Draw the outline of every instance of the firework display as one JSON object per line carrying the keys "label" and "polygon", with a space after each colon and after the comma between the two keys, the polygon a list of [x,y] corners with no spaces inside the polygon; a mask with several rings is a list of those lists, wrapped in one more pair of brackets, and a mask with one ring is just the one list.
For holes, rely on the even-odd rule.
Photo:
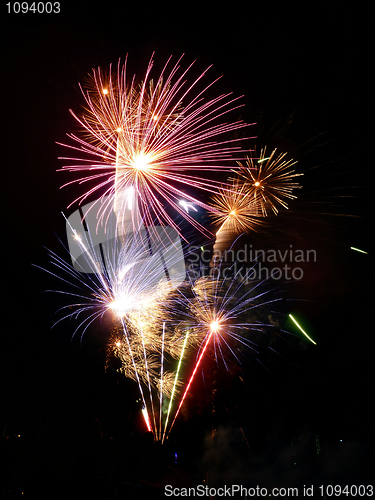
{"label": "firework display", "polygon": [[[71,203],[79,203],[79,209],[66,218],[71,264],[50,252],[51,263],[57,270],[48,272],[75,287],[75,292],[60,291],[72,299],[59,321],[68,317],[79,321],[75,332],[82,337],[92,323],[105,315],[110,318],[112,333],[107,349],[107,362],[115,358],[120,365],[118,371],[138,385],[145,425],[157,440],[164,442],[174,425],[206,357],[228,369],[228,360],[238,364],[244,348],[257,355],[257,335],[275,326],[253,312],[280,299],[273,297],[263,280],[253,279],[253,266],[245,270],[234,263],[225,269],[225,276],[220,276],[223,263],[220,257],[211,261],[209,276],[189,276],[183,263],[190,251],[181,245],[188,240],[184,222],[188,222],[207,237],[217,230],[213,251],[229,249],[237,235],[259,230],[269,215],[275,215],[295,197],[294,190],[301,186],[294,179],[300,175],[290,168],[296,163],[274,149],[269,155],[263,147],[258,158],[244,147],[248,138],[238,133],[249,126],[240,120],[227,122],[227,116],[241,106],[238,98],[227,94],[211,97],[214,82],[203,84],[208,70],[189,81],[192,65],[181,69],[182,57],[174,65],[170,57],[158,77],[153,76],[154,61],[152,57],[142,80],[128,74],[127,63],[105,71],[97,68],[81,88],[85,101],[85,110],[80,114],[71,112],[81,129],[81,133],[68,135],[72,142],[67,146],[78,155],[60,169],[77,176],[64,185],[75,183],[90,187]],[[198,209],[207,211],[215,224],[205,226],[194,218]],[[206,194],[211,200],[203,201],[195,192]],[[183,223],[175,222],[179,215]]]}
{"label": "firework display", "polygon": [[[68,158],[75,163],[61,168],[73,173],[81,172],[85,175],[67,183],[87,184],[92,186],[73,202],[86,200],[90,195],[104,192],[109,199],[107,203],[101,205],[101,218],[106,219],[106,208],[114,206],[117,213],[121,214],[125,207],[124,194],[130,188],[135,190],[141,211],[148,224],[155,219],[161,224],[177,227],[165,208],[165,202],[193,224],[198,225],[178,203],[182,197],[201,206],[206,205],[185,191],[187,187],[214,193],[221,183],[211,176],[207,179],[202,173],[210,174],[229,171],[233,159],[241,160],[243,156],[240,145],[245,138],[235,139],[229,134],[249,127],[240,120],[226,123],[227,115],[242,106],[239,98],[226,93],[213,98],[207,96],[215,82],[202,85],[208,69],[192,81],[188,80],[193,65],[184,70],[180,69],[181,58],[172,66],[170,58],[156,81],[151,75],[154,62],[151,58],[144,76],[140,83],[127,75],[127,65],[118,65],[116,72],[111,66],[107,75],[100,70],[94,71],[86,90],[82,87],[86,107],[81,115],[71,112],[82,128],[82,135],[69,135],[73,143],[67,146],[80,155],[76,158]],[[206,231],[200,225],[199,230]]]}

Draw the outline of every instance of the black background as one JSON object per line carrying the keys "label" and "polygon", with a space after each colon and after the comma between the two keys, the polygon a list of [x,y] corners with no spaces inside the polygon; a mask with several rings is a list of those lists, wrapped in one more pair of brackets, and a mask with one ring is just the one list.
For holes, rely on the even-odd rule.
{"label": "black background", "polygon": [[[306,279],[293,287],[294,307],[317,342],[316,347],[303,341],[286,350],[288,361],[280,362],[278,357],[263,360],[267,369],[250,359],[240,378],[216,372],[216,442],[209,439],[212,424],[212,381],[210,375],[198,391],[202,396],[188,402],[185,418],[176,427],[171,452],[180,451],[180,464],[169,464],[185,475],[186,486],[209,476],[209,484],[216,484],[219,475],[228,485],[239,477],[250,484],[291,486],[309,482],[340,483],[365,481],[369,476],[373,438],[373,347],[371,254],[372,202],[370,171],[373,165],[372,90],[373,40],[369,19],[371,13],[354,2],[256,2],[220,4],[132,4],[109,1],[102,5],[81,1],[78,7],[61,1],[61,14],[8,14],[2,5],[2,116],[3,282],[3,313],[1,347],[1,415],[4,449],[9,458],[4,480],[4,491],[46,491],[47,498],[53,498],[52,483],[79,484],[87,477],[91,462],[76,452],[79,430],[98,418],[106,442],[116,443],[116,451],[106,449],[107,463],[118,464],[124,455],[119,439],[140,439],[143,429],[135,408],[136,389],[113,372],[104,374],[105,325],[99,326],[80,342],[69,343],[74,326],[67,324],[51,331],[59,301],[42,291],[55,287],[54,280],[32,265],[49,266],[44,246],[60,252],[58,238],[66,238],[62,213],[78,191],[60,188],[62,180],[59,142],[76,127],[68,108],[76,110],[83,104],[78,85],[93,67],[106,66],[128,56],[130,70],[141,75],[153,51],[159,66],[172,54],[177,58],[183,53],[186,64],[196,59],[197,70],[212,64],[211,77],[223,75],[219,88],[244,97],[243,120],[255,124],[254,132],[264,144],[289,151],[304,174],[302,194],[289,212],[272,221],[269,231],[250,240],[264,246],[298,244],[317,250],[317,262],[306,270]],[[140,445],[128,442],[125,454],[158,470],[152,481],[162,483],[160,470],[140,453]],[[106,473],[105,479],[117,483],[127,475]],[[141,466],[131,476],[145,481]],[[368,255],[350,251],[350,245],[367,250]],[[316,459],[316,435],[320,439],[321,453]]]}

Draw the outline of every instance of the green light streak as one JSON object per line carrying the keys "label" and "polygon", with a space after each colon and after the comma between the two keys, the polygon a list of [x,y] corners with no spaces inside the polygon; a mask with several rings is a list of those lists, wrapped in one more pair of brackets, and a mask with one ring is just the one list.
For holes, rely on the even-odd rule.
{"label": "green light streak", "polygon": [[272,157],[268,157],[258,160],[257,164],[258,163],[261,163],[262,162],[270,159]]}
{"label": "green light streak", "polygon": [[309,336],[302,328],[291,314],[289,314],[289,316],[295,324],[300,330],[308,339],[309,340],[315,345],[316,345],[316,342],[312,340]]}
{"label": "green light streak", "polygon": [[353,250],[361,253],[368,254],[368,252],[361,250],[355,247],[349,247]]}
{"label": "green light streak", "polygon": [[177,382],[184,352],[186,345],[189,333],[187,332],[184,340],[179,361],[173,386],[169,405],[168,409],[167,414],[164,430],[163,438],[162,442],[164,442],[164,440],[166,432],[168,422],[171,408]]}

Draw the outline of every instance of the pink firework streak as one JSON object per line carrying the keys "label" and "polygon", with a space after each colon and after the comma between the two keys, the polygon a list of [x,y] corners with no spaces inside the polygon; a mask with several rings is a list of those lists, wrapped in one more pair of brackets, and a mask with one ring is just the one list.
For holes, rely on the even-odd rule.
{"label": "pink firework streak", "polygon": [[167,224],[178,230],[175,222],[165,209],[170,206],[201,231],[209,233],[186,212],[180,203],[181,198],[209,210],[209,206],[185,191],[186,187],[215,193],[224,182],[200,176],[205,171],[211,173],[233,170],[233,162],[243,159],[244,153],[239,143],[250,137],[228,138],[228,134],[250,126],[241,120],[227,123],[222,120],[227,114],[244,106],[238,102],[241,97],[234,97],[229,93],[213,98],[207,96],[217,79],[200,89],[200,82],[206,75],[208,68],[189,84],[187,76],[194,63],[184,70],[180,68],[181,56],[170,70],[171,56],[155,81],[150,75],[154,63],[152,56],[142,81],[137,83],[134,75],[129,81],[126,70],[126,60],[123,66],[119,63],[116,72],[111,68],[106,76],[100,68],[94,70],[87,90],[81,89],[86,102],[85,110],[80,116],[70,111],[81,127],[81,135],[67,134],[76,143],[65,146],[81,154],[76,158],[66,157],[60,158],[74,162],[59,170],[86,174],[63,185],[76,183],[92,186],[72,202],[81,204],[89,197],[96,195],[100,200],[106,199],[101,208],[101,217],[105,218],[105,211],[126,202],[124,194],[130,189],[136,189],[138,202],[146,225],[156,221],[162,225]]}
{"label": "pink firework streak", "polygon": [[195,376],[197,370],[205,353],[207,347],[210,341],[213,334],[216,330],[213,328],[211,328],[210,332],[202,349],[200,355],[194,368],[193,372],[187,385],[184,393],[182,397],[171,425],[169,432],[170,433],[179,413],[182,406],[184,402],[186,396],[190,388],[190,386]]}

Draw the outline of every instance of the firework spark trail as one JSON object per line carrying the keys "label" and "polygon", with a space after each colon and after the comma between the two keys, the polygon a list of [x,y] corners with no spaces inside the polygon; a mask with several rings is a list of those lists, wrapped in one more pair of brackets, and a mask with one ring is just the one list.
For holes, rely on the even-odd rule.
{"label": "firework spark trail", "polygon": [[[67,318],[76,319],[85,315],[74,331],[73,336],[81,329],[81,341],[89,326],[109,311],[113,312],[113,319],[119,322],[122,328],[121,342],[116,342],[114,349],[122,363],[120,371],[137,383],[144,410],[151,409],[156,437],[157,432],[153,388],[157,389],[158,377],[155,359],[161,345],[162,361],[166,352],[173,357],[179,345],[178,339],[165,331],[165,314],[163,323],[163,334],[161,343],[158,328],[150,326],[150,313],[158,323],[163,316],[163,311],[159,308],[165,304],[168,296],[179,281],[185,277],[185,267],[178,266],[181,258],[178,245],[170,245],[169,249],[164,247],[164,257],[159,259],[159,242],[153,245],[155,252],[150,254],[150,249],[146,250],[145,237],[149,242],[148,235],[137,233],[119,245],[97,248],[86,229],[81,237],[66,217],[67,229],[73,233],[75,245],[79,246],[88,264],[83,272],[81,264],[76,262],[71,253],[72,265],[50,251],[51,263],[59,270],[55,273],[46,269],[42,269],[68,285],[77,288],[77,293],[53,290],[71,298],[76,302],[62,307],[59,311],[69,309],[69,314],[64,315],[55,324]],[[172,374],[162,370],[162,394],[170,390]]]}
{"label": "firework spark trail", "polygon": [[[36,265],[36,267],[66,284],[79,290],[79,294],[62,290],[46,290],[46,291],[68,296],[81,301],[61,307],[55,312],[63,311],[69,309],[70,313],[58,319],[52,326],[52,328],[61,322],[67,319],[76,319],[86,313],[90,314],[82,321],[78,325],[72,334],[72,338],[77,334],[80,328],[82,329],[81,336],[81,342],[85,333],[91,324],[103,317],[108,308],[108,304],[111,300],[111,296],[107,288],[102,289],[94,279],[89,276],[83,281],[82,275],[63,259],[49,249],[48,254],[50,258],[52,266],[57,268],[58,272],[54,272]],[[105,281],[99,273],[100,285],[104,287]],[[65,278],[60,275],[61,272],[68,276]],[[83,288],[85,293],[81,292]],[[70,310],[74,307],[74,311]]]}
{"label": "firework spark trail", "polygon": [[192,373],[186,386],[168,433],[169,435],[188,394],[197,371],[210,345],[212,346],[215,357],[218,363],[218,356],[222,359],[225,367],[227,367],[223,347],[231,354],[236,361],[241,362],[229,342],[229,338],[257,353],[256,344],[244,336],[244,330],[261,331],[263,328],[273,326],[259,321],[249,321],[248,317],[241,319],[244,314],[248,315],[253,310],[275,302],[282,299],[270,297],[267,301],[266,295],[271,293],[270,288],[264,291],[259,288],[266,280],[250,284],[246,278],[251,273],[252,268],[248,269],[244,277],[241,269],[236,269],[234,264],[235,272],[228,286],[228,280],[220,280],[218,276],[202,277],[191,284],[194,295],[191,299],[180,291],[183,301],[188,305],[186,322],[191,332],[190,336],[194,339],[194,343],[199,345],[198,356]]}
{"label": "firework spark trail", "polygon": [[136,365],[131,347],[129,340],[128,332],[124,321],[122,317],[120,320],[121,322],[124,334],[131,358],[133,365],[133,367],[136,378],[143,403],[145,409],[147,409],[146,401],[144,395],[137,368]]}
{"label": "firework spark trail", "polygon": [[146,406],[142,408],[142,413],[148,430],[149,432],[153,432],[152,429]]}
{"label": "firework spark trail", "polygon": [[162,342],[161,363],[160,380],[160,384],[159,405],[160,409],[159,416],[159,434],[158,439],[161,440],[162,438],[162,413],[163,391],[163,381],[164,359],[164,350],[165,328],[165,321],[163,321]]}
{"label": "firework spark trail", "polygon": [[[161,438],[161,424],[162,400],[165,382],[164,365],[157,372],[154,367],[151,372],[148,360],[151,354],[161,350],[163,364],[166,350],[173,356],[172,346],[176,343],[176,337],[167,334],[165,326],[166,296],[161,293],[159,302],[164,306],[156,315],[157,309],[150,309],[157,299],[154,288],[146,279],[148,274],[140,274],[133,264],[138,254],[133,252],[134,240],[126,249],[123,259],[115,261],[117,269],[98,276],[108,286],[99,288],[95,280],[83,280],[83,276],[63,261],[57,261],[60,268],[77,277],[80,283],[84,284],[88,281],[91,298],[81,295],[89,304],[80,304],[78,310],[68,316],[78,315],[94,306],[94,312],[89,316],[90,323],[110,309],[116,312],[122,326],[124,340],[132,369],[130,374],[129,367],[123,372],[137,382],[145,411],[150,407],[153,413],[154,435],[158,436],[151,382],[151,377],[160,378],[159,392],[160,409],[159,434]],[[188,311],[187,328],[192,330],[186,332],[172,389],[162,440],[167,436],[168,426],[183,358],[186,352],[188,337],[192,345],[200,345],[198,360],[181,399],[168,434],[168,436],[183,405],[197,371],[213,337],[213,347],[215,356],[219,355],[226,365],[221,343],[238,360],[235,352],[223,334],[246,346],[250,346],[251,342],[242,335],[243,329],[255,329],[261,324],[239,321],[239,314],[257,307],[256,301],[269,292],[255,291],[260,284],[252,284],[249,290],[242,288],[247,275],[241,277],[241,269],[237,269],[228,287],[224,286],[228,281],[211,278],[202,278],[190,283],[193,299],[180,290],[176,290],[171,305],[172,310],[177,303]],[[149,319],[150,315],[162,326],[162,335],[150,328]],[[96,276],[99,268],[96,257],[88,251],[88,259],[95,266]],[[148,388],[151,406],[146,400],[143,384]],[[141,305],[145,311],[133,310],[134,304]],[[124,288],[117,289],[120,283],[124,284]],[[131,293],[123,295],[124,290]],[[140,366],[140,355],[143,359]],[[167,286],[168,294],[171,288]]]}
{"label": "firework spark trail", "polygon": [[355,247],[350,247],[351,249],[360,253],[368,254],[368,252],[357,248]]}
{"label": "firework spark trail", "polygon": [[313,340],[311,338],[302,328],[294,317],[290,314],[289,315],[289,316],[292,320],[294,323],[305,336],[307,339],[315,345],[316,345],[316,342]]}
{"label": "firework spark trail", "polygon": [[164,431],[163,435],[162,444],[164,441],[166,436],[166,432],[168,424],[171,408],[178,379],[182,361],[184,354],[189,334],[189,332],[186,332],[186,333],[179,360],[178,366],[176,372],[175,378],[171,395],[166,418],[164,426]]}
{"label": "firework spark trail", "polygon": [[216,329],[212,328],[208,336],[202,349],[199,357],[185,390],[178,407],[171,425],[169,431],[168,435],[169,435],[172,429],[178,415],[184,402],[186,396],[190,388],[190,386],[193,380],[197,370],[205,353],[207,347],[215,330]]}
{"label": "firework spark trail", "polygon": [[147,384],[149,392],[150,404],[152,412],[153,419],[154,425],[154,435],[156,435],[157,431],[157,427],[156,423],[154,407],[152,391],[148,363],[148,357],[146,352],[145,341],[142,327],[140,330],[140,334],[142,339],[143,352],[144,358],[144,363],[146,372],[147,380]]}
{"label": "firework spark trail", "polygon": [[[89,171],[89,175],[75,179],[65,184],[93,182],[93,187],[73,201],[81,203],[95,192],[105,191],[104,195],[114,198],[131,186],[136,189],[142,208],[145,212],[147,221],[156,216],[160,223],[165,223],[177,228],[165,209],[160,197],[191,223],[205,232],[203,228],[179,206],[178,199],[184,197],[200,206],[207,207],[204,203],[183,192],[182,187],[187,186],[214,193],[222,183],[197,176],[197,172],[206,171],[210,172],[229,171],[228,160],[242,160],[241,146],[236,144],[241,142],[246,138],[226,139],[224,135],[249,126],[241,121],[225,123],[222,118],[242,106],[238,101],[242,97],[231,97],[230,93],[222,94],[215,98],[205,97],[217,79],[199,90],[197,85],[206,75],[209,68],[191,83],[187,83],[187,76],[193,65],[180,72],[181,57],[167,75],[171,57],[166,63],[155,85],[150,77],[153,65],[153,58],[151,58],[142,83],[137,88],[135,78],[128,80],[126,73],[126,63],[121,69],[120,62],[115,76],[104,77],[100,69],[93,73],[93,89],[86,91],[82,90],[86,103],[86,110],[81,118],[71,112],[86,134],[84,138],[74,135],[68,135],[76,143],[65,146],[81,153],[80,158],[71,158],[75,163],[59,170],[74,172]],[[92,143],[88,142],[87,137],[92,138]],[[189,171],[195,175],[182,172]]]}
{"label": "firework spark trail", "polygon": [[102,273],[100,268],[87,247],[84,243],[82,239],[78,234],[76,230],[73,228],[63,212],[61,212],[67,224],[70,228],[73,234],[75,239],[85,254],[90,260],[90,264],[95,273],[99,278],[103,286],[108,293],[110,293],[107,282]]}

